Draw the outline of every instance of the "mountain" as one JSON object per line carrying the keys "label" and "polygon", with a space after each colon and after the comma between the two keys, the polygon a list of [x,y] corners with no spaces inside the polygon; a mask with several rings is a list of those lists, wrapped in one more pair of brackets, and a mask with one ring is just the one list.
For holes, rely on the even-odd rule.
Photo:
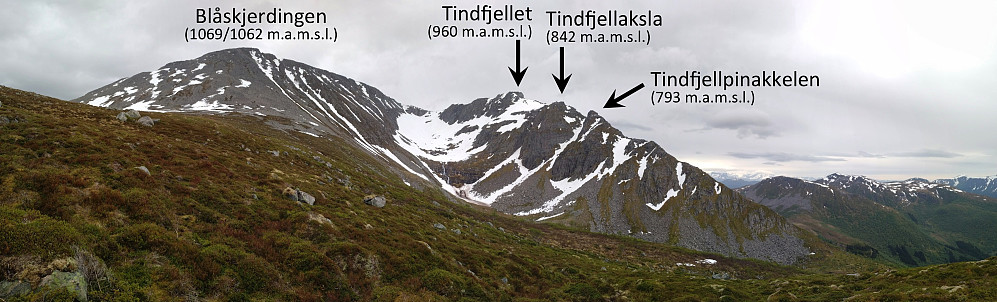
{"label": "mountain", "polygon": [[981,259],[997,253],[997,235],[989,230],[997,226],[997,201],[922,179],[883,183],[861,176],[831,174],[825,178],[809,181],[785,177],[769,178],[751,186],[738,189],[746,196],[777,211],[798,226],[813,231],[825,240],[845,248],[851,252],[887,262],[912,266]]}
{"label": "mountain", "polygon": [[737,189],[746,186],[752,185],[768,178],[775,177],[776,175],[762,172],[746,173],[723,172],[717,171],[719,172],[710,172],[709,175],[718,181],[731,188]]}
{"label": "mountain", "polygon": [[[0,217],[0,299],[7,301],[354,301],[633,301],[678,300],[739,301],[782,300],[826,301],[857,297],[864,300],[987,300],[996,294],[997,259],[907,269],[890,268],[821,244],[803,265],[787,266],[694,251],[669,245],[589,232],[533,221],[463,202],[452,202],[436,187],[419,187],[396,174],[400,167],[342,137],[317,137],[297,131],[286,117],[237,114],[189,114],[142,112],[157,122],[149,126],[114,117],[122,111],[76,104],[0,85]],[[308,192],[315,200],[296,201],[299,192]],[[370,194],[384,203],[363,202]]]}
{"label": "mountain", "polygon": [[960,176],[950,179],[941,179],[935,180],[936,183],[945,184],[950,186],[970,193],[997,198],[997,175],[993,176],[989,176],[980,178],[975,178],[964,176]]}
{"label": "mountain", "polygon": [[467,201],[487,205],[502,212],[579,227],[598,232],[623,235],[727,255],[792,263],[811,253],[803,241],[806,236],[774,212],[743,197],[694,166],[677,160],[654,142],[627,137],[594,111],[583,114],[562,102],[547,103],[526,99],[522,93],[511,92],[462,104],[455,104],[438,113],[400,104],[371,86],[294,61],[280,59],[255,49],[242,48],[217,51],[192,60],[170,63],[155,71],[141,73],[92,91],[74,101],[104,107],[164,112],[190,112],[219,115],[236,114],[249,115],[278,129],[326,138],[336,137],[385,162],[404,182],[415,187],[436,187]]}

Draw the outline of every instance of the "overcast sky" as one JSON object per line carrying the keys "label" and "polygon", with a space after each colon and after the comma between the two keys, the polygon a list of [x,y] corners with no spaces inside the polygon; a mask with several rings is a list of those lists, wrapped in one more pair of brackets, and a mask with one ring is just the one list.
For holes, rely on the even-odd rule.
{"label": "overcast sky", "polygon": [[[584,112],[594,109],[629,136],[654,140],[676,157],[708,171],[763,172],[779,175],[821,177],[831,173],[859,174],[881,179],[933,178],[997,175],[997,17],[997,2],[991,1],[578,1],[525,1],[487,2],[495,6],[510,3],[534,9],[534,38],[523,42],[522,65],[530,67],[521,87],[516,87],[506,67],[515,65],[514,41],[505,39],[428,40],[427,26],[443,23],[443,4],[472,8],[473,1],[213,1],[219,7],[322,11],[339,33],[339,42],[317,41],[289,42],[184,42],[184,28],[196,26],[194,13],[199,1],[0,1],[0,84],[69,100],[115,80],[158,68],[168,62],[192,59],[210,51],[247,46],[322,68],[373,85],[402,103],[435,110],[516,89],[541,102],[564,101]],[[688,70],[754,73],[774,70],[784,74],[796,71],[820,76],[820,88],[757,89],[755,106],[732,105],[650,104],[652,71],[680,73]],[[548,45],[542,36],[547,30],[547,9],[575,13],[581,10],[651,10],[664,16],[665,26],[651,29],[651,45],[565,44],[565,72],[573,75],[564,93],[559,93],[551,76],[558,68],[558,45]],[[625,91],[641,82],[649,86],[624,101],[625,108],[601,109],[613,90]]]}

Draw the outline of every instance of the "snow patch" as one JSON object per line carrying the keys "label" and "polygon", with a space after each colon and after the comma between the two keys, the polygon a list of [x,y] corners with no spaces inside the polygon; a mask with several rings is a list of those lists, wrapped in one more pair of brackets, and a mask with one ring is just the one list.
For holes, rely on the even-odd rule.
{"label": "snow patch", "polygon": [[159,110],[153,109],[150,107],[155,106],[158,108],[162,108],[162,106],[156,105],[151,105],[156,101],[152,100],[148,100],[150,101],[138,102],[133,104],[127,107],[123,108],[123,110],[132,110],[152,112],[166,112],[166,110]]}
{"label": "snow patch", "polygon": [[678,184],[680,189],[682,188],[686,178],[686,176],[683,172],[682,168],[683,164],[682,162],[677,162],[676,167],[676,174],[678,178]]}
{"label": "snow patch", "polygon": [[677,196],[679,192],[673,189],[669,189],[664,200],[660,203],[656,205],[650,203],[646,203],[646,207],[647,206],[653,210],[656,211],[660,210],[667,201],[673,197]]}
{"label": "snow patch", "polygon": [[87,103],[92,106],[105,107],[111,103],[110,98],[109,96],[102,96],[96,98],[89,102]]}
{"label": "snow patch", "polygon": [[539,218],[535,221],[542,221],[556,217],[560,216],[561,215],[565,213],[563,212],[556,214]]}
{"label": "snow patch", "polygon": [[218,102],[217,100],[209,102],[205,99],[201,99],[193,104],[183,106],[183,110],[201,111],[226,112],[230,112],[234,109],[232,105],[224,104]]}

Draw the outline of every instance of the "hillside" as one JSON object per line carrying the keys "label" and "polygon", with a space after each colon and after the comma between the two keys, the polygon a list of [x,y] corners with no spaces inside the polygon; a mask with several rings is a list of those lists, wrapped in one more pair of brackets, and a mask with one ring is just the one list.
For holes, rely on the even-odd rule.
{"label": "hillside", "polygon": [[784,177],[771,178],[754,185],[740,189],[748,197],[775,210],[797,225],[815,232],[823,239],[856,254],[896,265],[912,266],[984,259],[997,253],[997,236],[990,230],[997,226],[997,202],[982,196],[966,193],[948,186],[930,183],[922,179],[883,183],[863,177],[834,174],[814,182]]}
{"label": "hillside", "polygon": [[[886,271],[835,250],[821,250],[801,269],[696,252],[670,246],[540,224],[501,214],[489,209],[451,202],[436,189],[410,187],[372,158],[346,144],[260,125],[264,117],[239,115],[218,116],[142,113],[160,120],[150,127],[116,119],[117,111],[70,103],[0,86],[0,180],[0,259],[3,295],[28,287],[23,296],[7,296],[6,301],[74,298],[73,282],[88,284],[88,300],[344,300],[558,300],[758,300],[765,297],[827,300],[856,296],[871,299],[900,298],[994,298],[995,261],[949,265],[917,270]],[[290,186],[314,196],[314,205],[294,201],[283,193]],[[382,209],[362,202],[367,194],[383,195],[387,203]]]}
{"label": "hillside", "polygon": [[[80,295],[67,289],[83,282],[87,300],[205,300],[210,301],[253,300],[487,300],[640,301],[663,300],[759,300],[763,298],[821,300],[855,297],[868,300],[895,299],[993,299],[997,269],[993,260],[906,270],[886,270],[835,250],[818,250],[803,269],[701,253],[680,248],[530,222],[484,208],[449,201],[437,189],[410,187],[372,158],[344,143],[259,125],[268,118],[239,115],[218,116],[142,113],[160,120],[150,127],[116,119],[117,111],[70,103],[0,86],[0,274],[0,293],[6,301],[71,299]],[[314,205],[294,201],[283,193],[290,186],[314,196]],[[383,209],[362,202],[369,193],[386,197]]]}

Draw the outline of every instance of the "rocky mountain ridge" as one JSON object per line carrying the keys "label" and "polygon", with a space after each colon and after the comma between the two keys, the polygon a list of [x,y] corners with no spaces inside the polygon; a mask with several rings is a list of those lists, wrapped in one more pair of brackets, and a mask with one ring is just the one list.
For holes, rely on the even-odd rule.
{"label": "rocky mountain ridge", "polygon": [[944,184],[971,193],[997,198],[997,175],[993,176],[981,177],[974,177],[960,176],[950,179],[939,179],[935,180],[935,183]]}
{"label": "rocky mountain ridge", "polygon": [[799,231],[772,211],[741,196],[696,167],[675,159],[656,143],[627,137],[594,111],[583,114],[561,102],[546,104],[513,92],[451,106],[439,113],[401,104],[368,85],[313,67],[246,48],[216,51],[193,60],[170,63],[155,71],[137,74],[88,93],[74,101],[110,108],[224,114],[236,113],[255,116],[272,127],[323,137],[340,137],[390,164],[409,186],[436,187],[469,201],[484,204],[510,214],[573,225],[598,232],[624,235],[729,255],[792,263],[810,253]]}

